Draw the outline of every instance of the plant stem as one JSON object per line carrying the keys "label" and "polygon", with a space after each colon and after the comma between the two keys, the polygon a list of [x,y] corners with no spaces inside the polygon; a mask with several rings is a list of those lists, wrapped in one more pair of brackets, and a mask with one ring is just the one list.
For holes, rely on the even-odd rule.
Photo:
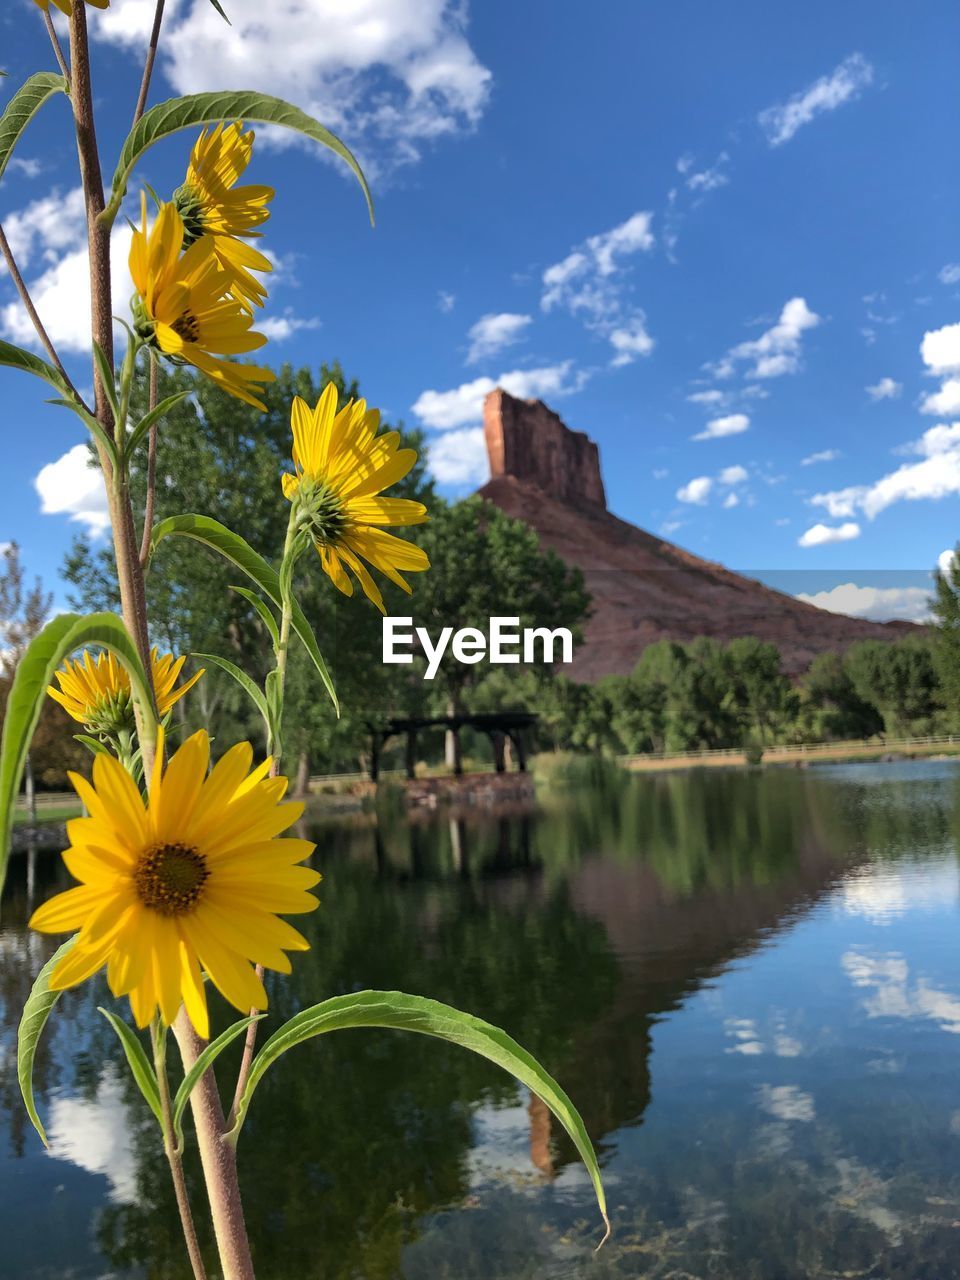
{"label": "plant stem", "polygon": [[188,1196],[181,1158],[176,1142],[166,1065],[166,1050],[164,1038],[155,1018],[150,1028],[163,1120],[164,1149],[169,1163],[185,1241],[195,1280],[207,1280]]}
{"label": "plant stem", "polygon": [[133,127],[137,124],[143,115],[146,108],[152,74],[157,52],[165,5],[165,0],[157,0],[157,4],[151,36],[146,56],[140,91],[133,119]]}
{"label": "plant stem", "polygon": [[82,407],[89,409],[79,395],[64,367],[56,350],[40,318],[25,282],[20,272],[6,236],[0,224],[0,249],[12,280],[36,332],[51,361],[63,379],[66,385]]}
{"label": "plant stem", "polygon": [[[213,1070],[207,1070],[191,1093],[191,1105],[218,1247],[225,1280],[256,1280],[245,1225],[237,1175],[235,1146],[223,1139],[228,1127],[225,1122]],[[185,1072],[190,1070],[205,1045],[194,1029],[182,1007],[172,1029],[179,1046]]]}
{"label": "plant stem", "polygon": [[62,74],[67,83],[69,92],[71,78],[69,69],[63,55],[59,40],[48,8],[44,8],[43,13],[44,22],[58,63]]}
{"label": "plant stem", "polygon": [[[91,333],[111,365],[114,360],[110,250],[110,228],[97,221],[105,205],[100,158],[97,146],[85,4],[76,4],[70,22],[70,48],[73,73],[72,101],[87,220],[91,289]],[[106,480],[124,622],[137,647],[149,681],[152,677],[143,576],[136,548],[136,535],[127,477],[123,474],[114,475],[109,459],[98,445],[99,458]],[[155,729],[152,717],[134,702],[145,775],[150,777],[155,749]],[[94,370],[95,414],[108,435],[126,426],[114,423],[110,402],[95,364]]]}
{"label": "plant stem", "polygon": [[[144,521],[139,558],[141,569],[145,573],[150,553],[151,536],[154,517],[155,501],[158,423],[154,422],[150,427],[149,436]],[[149,373],[149,401],[148,408],[152,413],[158,402],[158,364],[156,356],[151,353]]]}
{"label": "plant stem", "polygon": [[[91,283],[92,333],[108,361],[113,362],[112,302],[110,268],[110,227],[98,221],[105,207],[101,168],[96,139],[85,4],[75,4],[69,26],[73,79],[72,100],[87,216]],[[226,1129],[214,1075],[207,1071],[190,1097],[224,1280],[255,1280],[243,1215],[234,1147],[222,1140]],[[115,476],[102,449],[100,459],[107,485],[124,622],[136,644],[149,679],[152,675],[147,622],[145,589],[127,476]],[[186,1070],[195,1062],[203,1046],[182,1007],[174,1028]],[[145,779],[150,780],[155,749],[155,723],[135,702]],[[108,434],[127,425],[113,423],[109,400],[95,367],[96,417]]]}
{"label": "plant stem", "polygon": [[[285,688],[287,657],[292,620],[292,595],[284,591],[279,634],[279,642],[276,651],[276,667],[279,683],[279,699],[281,723],[267,728],[271,738],[268,749],[272,757],[270,772],[271,777],[278,776],[281,765],[282,739],[282,712]],[[227,1123],[232,1129],[253,1063],[256,1044],[258,1022],[251,1022],[246,1031],[243,1052],[232,1104]],[[284,565],[294,556],[297,534],[297,504],[292,503],[283,556]],[[263,966],[258,964],[256,968],[257,975],[262,980],[264,972]],[[256,1013],[257,1009],[251,1009],[251,1016]]]}

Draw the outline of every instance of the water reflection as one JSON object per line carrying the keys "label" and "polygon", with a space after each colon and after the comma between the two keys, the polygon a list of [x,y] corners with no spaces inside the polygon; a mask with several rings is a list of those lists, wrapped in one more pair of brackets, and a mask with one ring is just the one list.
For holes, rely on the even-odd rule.
{"label": "water reflection", "polygon": [[[795,1277],[831,1273],[960,1277],[960,1266],[939,1240],[960,1213],[960,1122],[949,1078],[959,1061],[960,989],[954,971],[958,875],[954,853],[956,771],[947,765],[645,777],[593,792],[546,797],[540,812],[408,822],[388,812],[333,823],[314,818],[324,906],[310,922],[312,949],[270,992],[276,1020],[321,997],[364,987],[400,987],[466,1007],[507,1029],[546,1064],[580,1105],[604,1163],[618,1231],[613,1246],[589,1263],[595,1221],[583,1169],[544,1109],[488,1064],[419,1038],[379,1032],[339,1033],[284,1058],[262,1084],[240,1147],[249,1225],[261,1274],[271,1280],[310,1278],[660,1276]],[[171,1251],[178,1220],[149,1116],[116,1064],[112,1034],[95,1012],[106,994],[94,985],[63,998],[37,1061],[38,1090],[53,1146],[46,1156],[23,1122],[12,1065],[16,1014],[52,943],[27,932],[28,863],[17,858],[2,915],[0,1107],[7,1136],[0,1218],[7,1241],[0,1276],[186,1277]],[[40,854],[30,874],[38,901],[61,885],[58,860]],[[52,1205],[61,1230],[37,1232]]]}

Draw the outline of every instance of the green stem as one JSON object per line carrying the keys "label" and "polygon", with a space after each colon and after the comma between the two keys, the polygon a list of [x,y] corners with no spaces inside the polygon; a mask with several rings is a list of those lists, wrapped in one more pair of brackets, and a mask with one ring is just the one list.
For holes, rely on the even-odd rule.
{"label": "green stem", "polygon": [[[268,724],[268,754],[272,757],[270,776],[277,777],[281,766],[282,744],[282,726],[287,660],[293,612],[292,575],[297,560],[302,552],[299,531],[297,502],[293,502],[285,540],[281,572],[282,600],[279,640],[276,651],[277,708],[274,725]],[[227,1121],[228,1128],[232,1128],[253,1062],[257,1037],[257,1022],[251,1022],[246,1033],[242,1058],[231,1108]],[[256,973],[262,980],[264,972],[263,965],[256,965]],[[251,1009],[251,1016],[259,1011]]]}
{"label": "green stem", "polygon": [[276,652],[277,712],[275,725],[269,726],[268,752],[273,758],[270,775],[276,776],[279,771],[282,748],[282,722],[288,649],[292,620],[292,572],[299,555],[297,547],[298,539],[297,507],[295,502],[291,508],[285,540],[280,578],[283,589],[279,641]]}
{"label": "green stem", "polygon": [[195,1280],[206,1280],[206,1275],[189,1201],[181,1158],[175,1139],[172,1108],[166,1066],[166,1032],[161,1030],[156,1017],[151,1024],[150,1031],[163,1120],[163,1136],[165,1153],[169,1164],[187,1250]]}

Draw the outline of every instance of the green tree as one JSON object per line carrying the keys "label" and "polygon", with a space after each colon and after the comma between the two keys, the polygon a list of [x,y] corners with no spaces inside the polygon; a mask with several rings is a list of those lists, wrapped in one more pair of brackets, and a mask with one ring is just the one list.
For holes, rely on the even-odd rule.
{"label": "green tree", "polygon": [[951,730],[960,725],[960,543],[958,543],[946,570],[937,569],[935,573],[935,596],[932,608],[934,621],[933,661],[940,684],[942,698]]}
{"label": "green tree", "polygon": [[891,735],[912,735],[930,733],[935,727],[935,718],[939,709],[938,684],[933,658],[933,645],[927,637],[909,637],[894,643],[877,640],[865,640],[850,647],[843,662],[858,696],[875,707],[883,719],[884,730]]}
{"label": "green tree", "polygon": [[[591,602],[579,570],[569,568],[554,552],[541,550],[535,530],[476,496],[454,504],[434,503],[430,521],[416,531],[417,540],[429,554],[432,570],[422,576],[408,610],[417,626],[424,626],[435,640],[444,627],[485,629],[491,616],[518,617],[520,628],[568,628],[578,644]],[[432,685],[439,711],[451,716],[466,709],[468,695],[490,672],[486,664],[469,665],[457,662],[448,648]],[[447,763],[456,764],[453,735],[448,741]]]}
{"label": "green tree", "polygon": [[796,698],[791,683],[782,670],[780,653],[774,644],[749,637],[731,640],[726,647],[724,657],[742,724],[742,742],[757,737],[762,746],[774,740],[796,709]]}
{"label": "green tree", "polygon": [[832,652],[818,655],[801,680],[801,701],[798,711],[799,736],[806,741],[857,738],[868,738],[882,731],[883,719],[875,705],[858,693],[842,655]]}

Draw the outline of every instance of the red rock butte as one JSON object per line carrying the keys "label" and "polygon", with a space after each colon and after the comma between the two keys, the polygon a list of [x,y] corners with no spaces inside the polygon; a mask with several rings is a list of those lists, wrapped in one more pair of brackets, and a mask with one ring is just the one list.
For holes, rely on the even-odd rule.
{"label": "red rock butte", "polygon": [[567,564],[580,568],[593,601],[583,643],[569,672],[573,678],[593,682],[604,675],[629,673],[647,645],[663,638],[685,642],[707,635],[721,642],[746,635],[775,643],[782,653],[784,667],[792,676],[801,673],[818,653],[842,650],[861,639],[894,640],[917,629],[907,622],[876,622],[827,612],[687,551],[608,512],[597,445],[585,433],[573,431],[540,400],[519,400],[498,387],[487,395],[484,407],[484,431],[492,476],[478,494],[535,529],[543,546],[556,552]]}

